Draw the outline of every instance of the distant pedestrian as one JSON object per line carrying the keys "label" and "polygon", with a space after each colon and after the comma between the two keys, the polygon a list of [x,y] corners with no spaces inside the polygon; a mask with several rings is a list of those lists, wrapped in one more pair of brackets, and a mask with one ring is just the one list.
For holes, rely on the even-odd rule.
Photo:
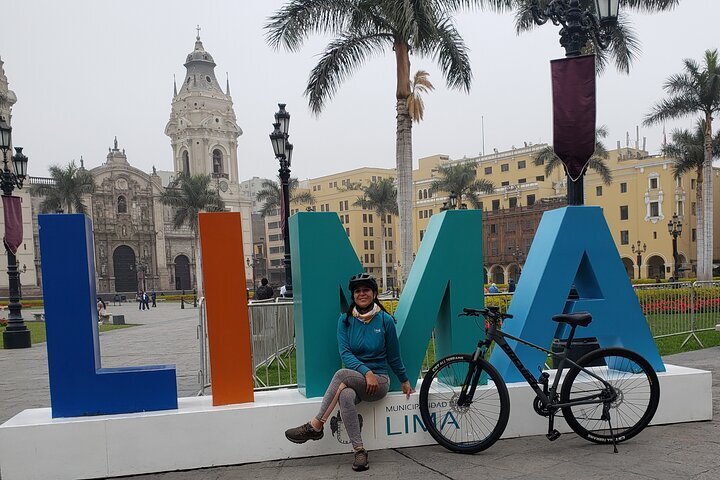
{"label": "distant pedestrian", "polygon": [[150,308],[149,304],[150,298],[147,292],[143,292],[143,299],[144,309],[145,309],[149,310]]}
{"label": "distant pedestrian", "polygon": [[152,307],[156,307],[156,293],[153,288],[153,290],[151,294],[152,303]]}
{"label": "distant pedestrian", "polygon": [[279,293],[281,298],[285,298],[286,292],[287,290],[286,285],[282,285],[280,288]]}
{"label": "distant pedestrian", "polygon": [[509,293],[513,293],[515,291],[516,287],[516,286],[515,282],[513,278],[510,278],[508,281],[508,291]]}
{"label": "distant pedestrian", "polygon": [[144,308],[144,304],[143,293],[142,291],[138,291],[136,295],[136,301],[138,302],[138,306],[139,310],[143,310]]}
{"label": "distant pedestrian", "polygon": [[269,283],[267,278],[261,278],[261,285],[257,289],[255,293],[255,299],[259,300],[263,300],[272,298],[274,293],[273,289],[267,284]]}
{"label": "distant pedestrian", "polygon": [[496,284],[494,283],[492,283],[489,288],[488,291],[488,293],[499,293],[499,290]]}

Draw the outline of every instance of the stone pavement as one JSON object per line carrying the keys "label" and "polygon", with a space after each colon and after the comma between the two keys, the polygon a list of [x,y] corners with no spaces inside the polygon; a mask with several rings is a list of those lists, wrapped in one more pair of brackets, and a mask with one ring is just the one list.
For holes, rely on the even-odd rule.
{"label": "stone pavement", "polygon": [[[356,473],[350,469],[351,454],[274,461],[226,467],[125,477],[135,480],[225,480],[245,478],[258,480],[360,478],[385,478],[446,479],[487,478],[494,480],[530,478],[534,480],[565,478],[577,480],[720,479],[720,423],[717,419],[720,409],[720,347],[666,357],[668,363],[713,371],[713,403],[715,421],[651,427],[633,440],[619,445],[619,454],[613,454],[611,446],[595,445],[568,433],[552,444],[542,436],[502,440],[486,451],[476,455],[454,454],[438,446],[395,449],[370,452],[371,468],[368,472]],[[147,312],[138,312],[136,304],[108,308],[111,312],[125,314],[127,323],[142,323],[142,326],[101,334],[103,366],[115,366],[160,363],[177,364],[178,388],[181,396],[193,396],[198,390],[199,347],[196,336],[197,310],[192,308],[181,310],[178,304],[163,304]],[[46,354],[43,344],[26,350],[0,350],[0,361],[4,367],[0,380],[0,421],[4,421],[22,409],[49,405]],[[531,408],[531,405],[512,405],[513,409]],[[248,431],[248,441],[252,441],[252,433]]]}

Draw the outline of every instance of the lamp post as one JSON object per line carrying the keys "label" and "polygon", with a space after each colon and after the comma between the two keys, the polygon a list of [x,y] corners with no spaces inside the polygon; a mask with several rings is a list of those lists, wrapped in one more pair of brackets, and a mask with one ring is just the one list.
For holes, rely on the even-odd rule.
{"label": "lamp post", "polygon": [[[593,0],[593,9],[582,9],[579,0],[554,0],[546,2],[543,8],[538,0],[532,0],[531,11],[534,22],[539,25],[545,24],[549,20],[555,25],[562,26],[560,32],[560,44],[565,49],[566,57],[579,56],[591,38],[595,39],[595,46],[603,50],[609,48],[612,38],[612,31],[617,22],[619,4],[619,0]],[[572,180],[568,174],[567,181],[567,196],[569,205],[584,205],[583,173],[577,180]]]}
{"label": "lamp post", "polygon": [[678,281],[679,277],[679,267],[677,245],[677,238],[681,235],[682,229],[682,223],[676,212],[668,223],[668,231],[672,238],[673,260],[673,265],[674,269],[673,274],[675,281]]}
{"label": "lamp post", "polygon": [[[22,314],[20,279],[16,255],[8,248],[6,242],[6,251],[8,263],[9,314],[7,327],[3,333],[4,349],[10,349],[27,348],[31,347],[31,341],[30,332],[24,322]],[[13,172],[9,169],[7,157],[7,153],[11,145],[11,136],[12,128],[6,123],[4,118],[0,118],[0,148],[3,154],[3,168],[0,174],[0,187],[3,197],[11,197],[15,187],[21,189],[26,176],[28,159],[22,152],[22,147],[15,147],[16,153],[12,156]],[[11,198],[3,198],[4,208],[8,208]],[[5,223],[5,236],[8,237],[8,224]]]}
{"label": "lamp post", "polygon": [[638,278],[641,279],[642,254],[647,251],[647,246],[643,243],[641,248],[641,242],[639,239],[636,244],[631,246],[632,252],[637,254],[636,260],[638,267]]}
{"label": "lamp post", "polygon": [[290,206],[289,189],[290,170],[293,147],[288,141],[289,135],[288,133],[289,129],[290,113],[285,110],[286,103],[278,103],[279,111],[275,113],[275,122],[273,125],[274,129],[270,136],[275,156],[280,165],[279,174],[281,182],[282,199],[281,218],[283,229],[284,251],[285,281],[285,297],[292,298],[292,276],[289,235],[289,227],[288,223]]}
{"label": "lamp post", "polygon": [[447,201],[443,203],[443,205],[440,210],[443,211],[455,209],[457,209],[458,200],[456,195],[455,192],[450,192],[449,196]]}

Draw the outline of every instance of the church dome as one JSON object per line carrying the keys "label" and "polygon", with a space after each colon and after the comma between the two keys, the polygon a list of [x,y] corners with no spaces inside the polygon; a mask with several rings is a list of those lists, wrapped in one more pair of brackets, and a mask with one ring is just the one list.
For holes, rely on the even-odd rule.
{"label": "church dome", "polygon": [[206,52],[200,39],[199,34],[196,38],[195,47],[193,51],[188,55],[186,60],[186,64],[193,62],[206,62],[215,65],[213,57],[207,52]]}

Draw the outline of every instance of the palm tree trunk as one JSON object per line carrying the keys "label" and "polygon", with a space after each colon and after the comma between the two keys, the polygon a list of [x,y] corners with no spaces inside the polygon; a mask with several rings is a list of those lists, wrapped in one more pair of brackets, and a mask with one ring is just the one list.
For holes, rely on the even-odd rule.
{"label": "palm tree trunk", "polygon": [[397,174],[399,226],[400,230],[400,256],[402,264],[402,284],[405,285],[413,260],[412,256],[413,248],[412,181],[412,124],[407,105],[407,99],[410,94],[410,66],[408,50],[408,44],[402,40],[396,39],[394,46],[396,56],[397,76],[396,105],[397,119],[396,142],[396,164]]}
{"label": "palm tree trunk", "polygon": [[386,267],[387,269],[386,260],[385,234],[385,225],[384,214],[381,214],[381,252],[382,284],[382,292],[387,292],[387,274]]}
{"label": "palm tree trunk", "polygon": [[696,252],[697,256],[696,273],[697,278],[700,279],[705,273],[705,244],[704,240],[705,236],[704,225],[704,220],[705,212],[703,206],[704,176],[704,166],[697,167],[696,178],[696,200],[695,204],[696,226]]}
{"label": "palm tree trunk", "polygon": [[712,195],[713,189],[712,185],[713,181],[712,156],[712,116],[707,113],[705,127],[704,146],[703,180],[702,201],[701,208],[703,212],[703,218],[698,217],[698,225],[702,220],[703,239],[698,238],[698,247],[702,241],[704,253],[702,261],[698,260],[698,266],[702,265],[702,269],[698,268],[698,280],[705,281],[712,280],[713,264],[713,210]]}

